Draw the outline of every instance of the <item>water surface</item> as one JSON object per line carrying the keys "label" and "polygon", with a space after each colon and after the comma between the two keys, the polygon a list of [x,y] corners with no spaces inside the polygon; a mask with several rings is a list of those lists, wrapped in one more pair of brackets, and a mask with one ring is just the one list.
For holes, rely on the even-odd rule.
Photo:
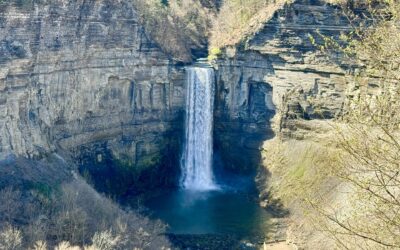
{"label": "water surface", "polygon": [[150,209],[154,218],[160,219],[169,225],[167,233],[176,234],[186,234],[195,235],[204,234],[227,235],[238,237],[245,239],[249,238],[262,238],[268,230],[268,223],[270,216],[263,208],[259,207],[254,197],[247,193],[233,190],[203,191],[195,191],[180,189],[165,191],[156,196],[149,199],[145,202],[145,206]]}

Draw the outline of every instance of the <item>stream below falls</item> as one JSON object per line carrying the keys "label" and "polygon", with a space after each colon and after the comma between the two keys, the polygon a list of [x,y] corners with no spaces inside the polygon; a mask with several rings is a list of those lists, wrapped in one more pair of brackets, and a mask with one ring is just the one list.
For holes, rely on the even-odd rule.
{"label": "stream below falls", "polygon": [[148,209],[150,216],[154,219],[159,219],[168,225],[167,232],[173,242],[181,249],[253,249],[242,245],[246,242],[251,243],[254,245],[261,244],[265,240],[268,232],[271,215],[257,203],[256,191],[248,188],[238,188],[224,187],[219,190],[202,191],[183,189],[179,188],[161,191],[156,195],[149,198],[144,201],[144,206]]}
{"label": "stream below falls", "polygon": [[256,249],[256,245],[264,241],[269,228],[270,214],[257,204],[257,194],[252,178],[247,178],[245,186],[241,181],[230,180],[230,184],[224,184],[218,183],[213,168],[213,107],[215,91],[214,82],[214,70],[210,67],[187,67],[186,127],[184,147],[181,165],[181,176],[179,188],[161,191],[160,193],[145,200],[144,204],[154,219],[159,219],[168,225],[167,232],[172,242],[179,249],[250,249]]}

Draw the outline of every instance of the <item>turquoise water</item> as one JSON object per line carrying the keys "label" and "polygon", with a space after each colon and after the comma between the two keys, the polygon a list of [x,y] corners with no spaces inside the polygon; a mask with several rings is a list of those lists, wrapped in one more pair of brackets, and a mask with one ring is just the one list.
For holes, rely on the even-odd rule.
{"label": "turquoise water", "polygon": [[159,219],[169,225],[167,233],[176,234],[184,234],[197,235],[204,234],[227,235],[233,236],[245,239],[249,238],[263,238],[268,230],[268,223],[270,216],[267,211],[257,205],[255,197],[244,191],[243,192],[237,191],[231,189],[215,191],[194,191],[178,189],[174,190],[167,190],[145,201],[145,206],[151,211],[152,217]]}

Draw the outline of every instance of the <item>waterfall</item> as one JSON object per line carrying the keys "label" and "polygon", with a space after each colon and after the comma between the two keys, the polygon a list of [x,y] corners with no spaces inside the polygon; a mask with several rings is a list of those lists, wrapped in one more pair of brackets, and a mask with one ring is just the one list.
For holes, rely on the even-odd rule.
{"label": "waterfall", "polygon": [[215,189],[218,187],[214,182],[212,166],[213,142],[213,113],[214,91],[214,72],[212,68],[198,67],[191,67],[187,69],[186,129],[184,149],[182,157],[181,170],[182,168],[181,186],[186,189],[197,190],[210,190]]}

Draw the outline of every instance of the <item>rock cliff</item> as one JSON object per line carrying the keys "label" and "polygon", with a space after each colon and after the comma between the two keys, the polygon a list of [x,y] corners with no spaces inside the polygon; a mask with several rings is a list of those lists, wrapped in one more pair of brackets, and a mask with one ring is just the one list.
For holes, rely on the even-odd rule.
{"label": "rock cliff", "polygon": [[[59,0],[27,5],[24,0],[0,3],[0,159],[12,154],[32,158],[40,158],[51,152],[65,151],[73,155],[81,167],[82,172],[97,176],[116,176],[115,180],[99,179],[101,189],[115,189],[122,192],[134,183],[155,184],[165,183],[179,171],[179,161],[182,133],[185,92],[185,70],[169,59],[146,35],[138,20],[138,15],[129,0],[63,1]],[[346,92],[345,72],[350,69],[339,53],[328,59],[316,49],[310,38],[323,42],[320,34],[336,37],[349,28],[348,21],[337,8],[322,1],[296,0],[275,13],[273,17],[265,23],[263,28],[238,47],[226,49],[225,57],[216,64],[215,147],[226,168],[242,172],[252,171],[260,164],[262,142],[278,133],[300,137],[305,135],[297,132],[296,119],[319,119],[332,118],[340,112]]]}
{"label": "rock cliff", "polygon": [[[73,152],[74,157],[83,165],[93,166],[93,171],[110,171],[102,168],[111,163],[129,172],[140,172],[145,169],[156,166],[165,170],[172,166],[176,169],[177,160],[168,153],[179,151],[181,132],[183,123],[182,110],[184,106],[184,70],[173,63],[147,38],[138,20],[138,16],[129,0],[114,1],[104,0],[88,1],[84,0],[72,1],[57,0],[39,4],[24,4],[24,1],[0,2],[0,158],[13,154],[30,158],[40,158],[50,152],[59,151]],[[120,188],[117,183],[113,187],[110,180],[103,180],[109,187]],[[131,184],[134,180],[129,175],[124,178]]]}
{"label": "rock cliff", "polygon": [[[54,0],[36,4],[27,4],[23,1],[0,2],[0,168],[5,161],[4,173],[14,168],[14,155],[32,159],[41,159],[51,153],[66,153],[78,163],[82,174],[92,178],[98,189],[120,194],[140,192],[152,186],[170,184],[178,174],[183,131],[186,86],[184,68],[168,58],[146,35],[138,20],[138,15],[129,0],[80,0],[74,1]],[[320,34],[335,38],[350,27],[348,21],[337,8],[321,0],[295,0],[277,12],[264,24],[264,28],[237,47],[226,48],[224,57],[216,62],[216,84],[214,140],[215,152],[225,168],[237,172],[254,172],[261,163],[263,142],[278,134],[299,139],[305,138],[312,128],[298,120],[329,119],[340,114],[348,89],[344,74],[352,68],[339,53],[328,58],[317,50],[310,40],[324,43]],[[50,171],[50,176],[55,175],[57,171]]]}
{"label": "rock cliff", "polygon": [[333,118],[341,112],[347,89],[345,74],[351,68],[340,54],[333,55],[329,58],[318,50],[312,43],[313,38],[318,43],[323,44],[323,39],[321,35],[338,38],[342,32],[350,29],[348,21],[338,8],[321,1],[297,0],[278,11],[264,24],[263,28],[251,37],[243,44],[235,48],[226,48],[224,58],[217,62],[218,70],[217,74],[218,90],[217,94],[215,134],[216,146],[227,168],[253,169],[260,164],[260,151],[265,140],[274,136],[274,133],[300,137],[305,135],[296,132],[298,119],[326,119]]}

